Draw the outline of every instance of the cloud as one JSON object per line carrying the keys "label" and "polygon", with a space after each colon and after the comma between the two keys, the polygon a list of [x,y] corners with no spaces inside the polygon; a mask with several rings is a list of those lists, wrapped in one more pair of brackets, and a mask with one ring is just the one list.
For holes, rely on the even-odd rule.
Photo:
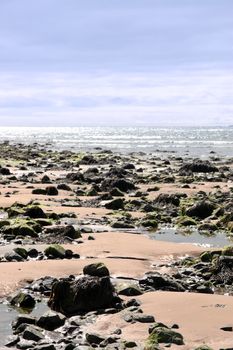
{"label": "cloud", "polygon": [[229,75],[228,71],[215,71],[208,70],[197,72],[177,72],[169,75],[161,74],[149,74],[145,73],[135,74],[88,75],[82,74],[44,74],[24,75],[20,73],[12,75],[3,74],[3,80],[0,84],[0,124],[5,124],[16,121],[17,125],[41,125],[46,124],[87,125],[94,124],[109,125],[113,124],[128,125],[133,123],[148,125],[209,125],[224,124],[230,121],[233,110],[233,106],[231,98],[233,90],[233,75]]}
{"label": "cloud", "polygon": [[41,125],[51,125],[55,123],[60,125],[101,124],[196,124],[228,124],[232,119],[232,105],[233,45],[232,0],[103,0],[99,1],[93,0],[42,0],[38,1],[24,0],[1,0],[0,8],[0,124]]}

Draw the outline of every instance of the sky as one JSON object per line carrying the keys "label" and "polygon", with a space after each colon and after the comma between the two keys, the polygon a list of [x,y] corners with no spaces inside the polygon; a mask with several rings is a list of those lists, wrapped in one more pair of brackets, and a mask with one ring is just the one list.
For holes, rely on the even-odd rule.
{"label": "sky", "polygon": [[82,126],[97,125],[142,126],[219,125],[226,126],[233,123],[233,0],[59,0],[0,0],[0,125],[25,126]]}

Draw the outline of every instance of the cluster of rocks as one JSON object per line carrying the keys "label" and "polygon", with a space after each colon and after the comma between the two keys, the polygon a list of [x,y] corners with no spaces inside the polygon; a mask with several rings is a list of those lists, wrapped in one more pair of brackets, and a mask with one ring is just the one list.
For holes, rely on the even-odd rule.
{"label": "cluster of rocks", "polygon": [[18,246],[11,251],[10,252],[6,252],[3,257],[0,257],[0,262],[19,262],[32,260],[36,260],[59,259],[79,259],[80,257],[79,253],[74,253],[72,250],[68,249],[64,249],[61,245],[57,244],[53,244],[45,248],[44,252],[39,251],[35,248],[26,249],[23,247]]}
{"label": "cluster of rocks", "polygon": [[[153,316],[144,315],[140,307],[140,303],[134,299],[129,300],[125,303],[118,295],[110,279],[109,272],[104,263],[85,265],[83,277],[75,278],[73,275],[68,278],[58,280],[48,277],[36,281],[28,286],[28,292],[20,292],[10,298],[10,304],[22,308],[33,308],[35,305],[35,298],[32,294],[46,296],[50,295],[48,304],[51,309],[38,318],[26,315],[19,315],[16,320],[12,323],[12,328],[14,335],[9,338],[6,346],[21,349],[41,349],[45,350],[54,349],[81,349],[86,350],[94,348],[119,349],[126,349],[130,348],[143,349],[141,345],[131,341],[126,341],[121,339],[121,329],[117,329],[107,336],[88,332],[88,325],[92,324],[98,320],[99,315],[124,312],[124,316],[130,313],[132,314],[131,322],[137,322],[150,323],[155,321]],[[129,322],[128,318],[125,322]]]}
{"label": "cluster of rocks", "polygon": [[[102,263],[86,265],[83,270],[84,276],[75,277],[71,276],[67,278],[59,279],[48,277],[42,278],[33,282],[24,290],[12,296],[9,301],[11,305],[19,308],[30,309],[34,308],[37,298],[49,297],[48,306],[51,308],[38,318],[26,315],[19,315],[12,325],[14,335],[10,337],[7,343],[8,348],[15,346],[19,349],[78,349],[88,350],[94,348],[119,349],[163,350],[165,345],[182,345],[186,342],[178,331],[179,326],[175,324],[169,327],[156,321],[153,316],[144,314],[139,300],[132,298],[125,302],[118,295],[136,296],[148,291],[157,290],[177,291],[181,292],[188,291],[203,293],[215,292],[207,286],[201,288],[198,281],[202,279],[206,282],[205,275],[203,269],[208,267],[206,274],[211,270],[210,263],[216,261],[214,270],[212,269],[212,275],[216,281],[230,285],[233,279],[232,270],[232,249],[228,248],[223,251],[214,251],[204,253],[197,258],[195,264],[191,264],[191,258],[172,264],[172,271],[175,267],[179,270],[170,275],[151,273],[144,278],[121,288],[117,287],[117,281],[110,278],[109,269]],[[149,323],[149,335],[145,344],[122,339],[121,329],[116,329],[110,335],[93,333],[88,331],[88,326],[98,321],[99,315],[107,315],[119,312],[120,317],[127,323]],[[192,281],[195,272],[196,278],[196,287]],[[207,347],[201,347],[197,350],[211,349]]]}

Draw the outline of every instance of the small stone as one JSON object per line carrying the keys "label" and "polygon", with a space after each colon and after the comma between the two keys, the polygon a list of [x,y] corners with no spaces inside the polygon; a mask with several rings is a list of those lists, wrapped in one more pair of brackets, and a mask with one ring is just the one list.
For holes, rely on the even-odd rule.
{"label": "small stone", "polygon": [[87,333],[86,335],[86,339],[89,344],[100,344],[105,338],[97,334],[93,333]]}
{"label": "small stone", "polygon": [[44,337],[42,333],[42,329],[38,328],[40,327],[31,326],[27,326],[27,327],[23,333],[23,338],[27,340],[38,341],[43,339]]}

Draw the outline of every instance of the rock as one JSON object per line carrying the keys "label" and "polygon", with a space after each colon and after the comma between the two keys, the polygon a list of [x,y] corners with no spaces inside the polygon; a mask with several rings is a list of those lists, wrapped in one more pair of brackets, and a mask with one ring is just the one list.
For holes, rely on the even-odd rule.
{"label": "rock", "polygon": [[120,198],[116,198],[118,199],[115,199],[105,204],[105,208],[107,209],[116,210],[120,209],[124,209],[124,201]]}
{"label": "rock", "polygon": [[46,330],[52,331],[64,325],[66,317],[60,313],[57,313],[52,311],[48,311],[39,318],[37,322],[37,325],[42,328]]}
{"label": "rock", "polygon": [[20,338],[20,340],[17,344],[17,349],[25,350],[32,349],[35,345],[35,341],[31,340],[27,340],[22,338]]}
{"label": "rock", "polygon": [[184,345],[183,337],[181,334],[174,331],[166,327],[156,326],[155,326],[153,330],[149,336],[146,342],[146,344],[144,350],[153,350],[155,345],[156,346],[161,343],[168,344]]}
{"label": "rock", "polygon": [[223,326],[225,327],[221,327],[220,329],[227,332],[232,332],[233,331],[233,327],[231,326]]}
{"label": "rock", "polygon": [[105,338],[97,334],[93,333],[87,333],[86,335],[86,339],[89,344],[100,344]]}
{"label": "rock", "polygon": [[212,215],[213,211],[214,211],[215,207],[214,205],[207,201],[202,201],[197,203],[190,208],[186,210],[186,215],[192,217],[196,217],[200,219],[204,219]]}
{"label": "rock", "polygon": [[24,292],[20,292],[16,294],[10,299],[10,303],[11,305],[23,308],[27,308],[31,309],[34,308],[35,304],[35,299],[29,294]]}
{"label": "rock", "polygon": [[139,287],[135,285],[131,285],[124,287],[120,289],[119,287],[118,292],[119,295],[132,296],[136,296],[141,295],[143,294]]}
{"label": "rock", "polygon": [[207,160],[203,161],[204,160],[195,159],[191,162],[193,163],[187,163],[181,166],[180,171],[180,173],[186,175],[186,173],[191,173],[189,172],[198,173],[203,173],[218,172],[218,168],[211,163]]}
{"label": "rock", "polygon": [[36,188],[32,190],[32,194],[41,195],[46,195],[46,190],[41,188]]}
{"label": "rock", "polygon": [[102,263],[93,263],[95,264],[90,264],[85,266],[83,269],[83,273],[86,275],[101,277],[108,276],[110,275],[108,268]]}
{"label": "rock", "polygon": [[178,207],[180,203],[180,196],[176,194],[170,194],[162,193],[156,198],[155,203],[158,203],[164,205],[173,205]]}
{"label": "rock", "polygon": [[24,259],[27,259],[28,253],[26,249],[22,247],[17,247],[12,250],[19,255]]}
{"label": "rock", "polygon": [[66,252],[65,250],[61,245],[57,244],[53,244],[46,248],[44,252],[47,257],[58,258],[62,259],[66,257]]}
{"label": "rock", "polygon": [[16,345],[19,341],[20,339],[18,335],[12,335],[7,338],[7,342],[5,343],[5,347],[12,347]]}
{"label": "rock", "polygon": [[45,174],[42,178],[41,181],[41,183],[46,184],[51,183],[51,181],[48,175]]}
{"label": "rock", "polygon": [[215,280],[219,283],[225,284],[229,285],[233,283],[233,256],[219,256],[221,257],[217,258],[212,268],[212,280],[216,281]]}
{"label": "rock", "polygon": [[49,186],[47,187],[46,188],[46,194],[50,196],[54,196],[58,195],[58,191],[56,187],[54,186]]}
{"label": "rock", "polygon": [[139,313],[132,313],[133,321],[134,321],[142,323],[151,323],[155,322],[154,316],[150,315],[147,315]]}
{"label": "rock", "polygon": [[163,274],[155,273],[157,274],[147,276],[147,277],[139,281],[140,286],[144,288],[147,287],[151,287],[156,290],[173,291],[185,292],[185,289],[182,284],[178,282],[174,279],[166,275],[161,275]]}
{"label": "rock", "polygon": [[56,350],[56,347],[52,344],[42,344],[37,346],[36,346],[32,349],[35,350]]}
{"label": "rock", "polygon": [[39,254],[40,253],[36,250],[38,249],[32,248],[30,249],[29,249],[27,253],[30,258],[37,258]]}
{"label": "rock", "polygon": [[1,166],[0,170],[0,174],[6,176],[11,175],[11,173],[9,169],[7,168],[2,168]]}
{"label": "rock", "polygon": [[28,324],[35,325],[36,321],[37,320],[33,317],[29,315],[19,315],[12,323],[12,327],[13,329],[17,329],[21,324]]}
{"label": "rock", "polygon": [[24,261],[24,258],[20,255],[17,253],[13,251],[11,252],[9,252],[5,253],[4,257],[7,261],[12,262],[10,261],[15,261],[19,262]]}
{"label": "rock", "polygon": [[130,223],[123,221],[119,221],[121,220],[117,221],[116,221],[111,224],[112,229],[113,228],[120,229],[134,229],[134,225]]}
{"label": "rock", "polygon": [[54,225],[52,226],[47,226],[44,230],[43,234],[49,234],[50,236],[52,235],[57,237],[59,236],[64,237],[68,237],[72,239],[76,239],[81,238],[81,234],[79,230],[75,230],[74,226],[72,225]]}
{"label": "rock", "polygon": [[117,188],[121,191],[123,192],[127,192],[132,191],[136,189],[136,187],[131,181],[124,179],[119,178],[119,175],[117,178],[113,179],[107,175],[107,176],[101,185],[101,190],[104,191],[108,191],[112,189]]}
{"label": "rock", "polygon": [[72,191],[71,187],[68,185],[64,183],[60,184],[58,184],[57,187],[58,190],[71,191]]}
{"label": "rock", "polygon": [[158,228],[158,224],[157,220],[153,219],[146,218],[140,221],[140,225],[148,229],[155,230]]}
{"label": "rock", "polygon": [[114,197],[124,197],[124,193],[123,192],[119,190],[120,189],[116,187],[114,188],[110,191],[110,195]]}
{"label": "rock", "polygon": [[27,340],[38,341],[42,340],[44,337],[41,328],[34,326],[29,326],[31,325],[27,326],[24,332],[23,333],[23,338]]}
{"label": "rock", "polygon": [[214,350],[207,345],[202,345],[199,347],[194,349],[197,350]]}
{"label": "rock", "polygon": [[68,279],[64,279],[59,281],[53,285],[51,295],[48,304],[52,310],[62,313],[67,316],[77,315],[81,312],[86,312],[101,309],[115,307],[116,303],[119,303],[120,299],[115,292],[114,288],[112,285],[109,277],[95,277],[85,276],[73,281]]}
{"label": "rock", "polygon": [[185,216],[183,216],[179,218],[177,222],[178,225],[183,227],[192,226],[196,226],[197,224],[195,220],[193,218]]}
{"label": "rock", "polygon": [[137,347],[137,343],[133,341],[125,341],[124,344],[125,348],[132,348]]}
{"label": "rock", "polygon": [[25,207],[24,215],[27,216],[31,218],[46,218],[46,215],[42,209],[38,206],[31,206],[26,208]]}

